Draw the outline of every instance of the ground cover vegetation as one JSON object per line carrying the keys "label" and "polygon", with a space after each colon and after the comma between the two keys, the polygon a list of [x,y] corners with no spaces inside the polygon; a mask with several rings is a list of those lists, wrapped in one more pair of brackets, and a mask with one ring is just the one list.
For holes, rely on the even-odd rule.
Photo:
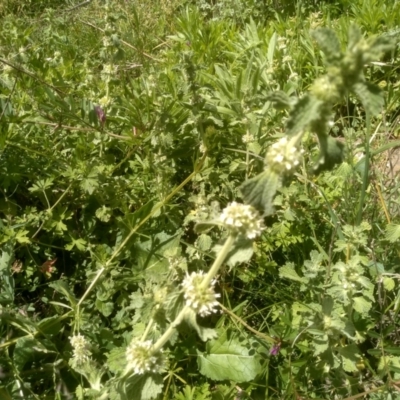
{"label": "ground cover vegetation", "polygon": [[0,5],[0,395],[3,399],[338,399],[398,399],[400,376],[399,204],[398,157],[400,117],[400,6],[397,0],[336,0],[332,1],[244,0],[93,1],[89,2],[5,0]]}

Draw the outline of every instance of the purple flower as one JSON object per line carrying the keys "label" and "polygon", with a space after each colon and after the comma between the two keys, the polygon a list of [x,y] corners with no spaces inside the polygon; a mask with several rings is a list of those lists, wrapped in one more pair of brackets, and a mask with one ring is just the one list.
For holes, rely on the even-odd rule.
{"label": "purple flower", "polygon": [[106,121],[106,114],[104,110],[99,106],[98,105],[94,107],[96,113],[99,120],[101,124],[101,126],[105,126],[104,125]]}
{"label": "purple flower", "polygon": [[278,344],[274,344],[270,351],[270,355],[275,356],[277,356],[279,352],[281,345],[280,343],[276,343]]}

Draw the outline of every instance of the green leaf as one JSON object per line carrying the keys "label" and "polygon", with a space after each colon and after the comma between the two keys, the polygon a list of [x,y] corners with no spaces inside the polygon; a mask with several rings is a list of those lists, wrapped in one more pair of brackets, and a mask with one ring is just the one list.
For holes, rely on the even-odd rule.
{"label": "green leaf", "polygon": [[[14,366],[16,367],[18,371],[22,371],[26,364],[30,362],[42,360],[46,356],[44,355],[51,353],[52,355],[55,351],[48,350],[44,344],[35,338],[31,337],[22,337],[17,340],[13,353]],[[48,341],[47,345],[51,343]]]}
{"label": "green leaf", "polygon": [[384,99],[381,92],[380,88],[377,86],[368,82],[359,82],[353,85],[352,89],[363,105],[363,106],[367,112],[371,113],[371,115],[377,115],[382,109],[384,103]]}
{"label": "green leaf", "polygon": [[273,171],[267,170],[262,173],[244,182],[240,187],[244,199],[246,203],[251,205],[265,216],[271,215],[273,212],[273,199],[277,190],[281,184],[281,177]]}
{"label": "green leaf", "polygon": [[368,314],[369,310],[371,309],[372,305],[371,301],[367,301],[363,296],[358,296],[360,297],[354,297],[352,298],[353,304],[353,308],[358,312],[361,314]]}
{"label": "green leaf", "polygon": [[252,381],[261,371],[261,365],[259,360],[253,353],[251,346],[244,347],[237,339],[232,338],[228,339],[226,334],[222,334],[217,340],[207,343],[207,353],[198,352],[198,362],[200,373],[214,380],[231,380],[239,383]]}
{"label": "green leaf", "polygon": [[195,329],[199,336],[202,341],[207,341],[212,339],[216,339],[217,333],[215,329],[209,328],[202,326],[198,323],[197,316],[195,311],[191,309],[188,309],[185,314],[185,315],[184,319],[191,327]]}
{"label": "green leaf", "polygon": [[114,307],[114,303],[112,302],[104,302],[98,299],[96,299],[95,304],[97,309],[106,317],[110,316],[112,314]]}
{"label": "green leaf", "polygon": [[313,38],[317,41],[319,46],[325,54],[327,64],[334,65],[338,66],[343,56],[341,50],[340,43],[334,31],[328,28],[320,28],[312,32]]}
{"label": "green leaf", "polygon": [[337,164],[342,162],[344,158],[344,154],[345,144],[335,139],[328,135],[320,134],[318,137],[320,148],[320,152],[319,157],[314,168],[314,172],[318,174],[323,171],[330,170]]}
{"label": "green leaf", "polygon": [[82,238],[74,239],[71,235],[70,237],[71,241],[70,243],[65,245],[65,249],[69,251],[70,251],[75,247],[80,251],[85,251],[87,247],[87,242],[83,239]]}
{"label": "green leaf", "polygon": [[58,280],[50,283],[49,286],[55,290],[56,291],[64,295],[65,297],[69,302],[72,308],[76,307],[77,301],[77,300],[68,285],[66,281],[62,280]]}
{"label": "green leaf", "polygon": [[283,109],[291,107],[293,105],[294,99],[289,97],[285,92],[281,91],[276,91],[271,93],[267,96],[266,100],[272,102],[273,106],[277,109]]}
{"label": "green leaf", "polygon": [[115,374],[123,373],[123,372],[126,368],[127,363],[126,358],[126,347],[123,347],[119,348],[113,348],[107,355],[107,365],[110,371]]}
{"label": "green leaf", "polygon": [[296,271],[294,265],[295,264],[290,262],[288,263],[287,263],[283,266],[279,268],[279,274],[280,278],[285,278],[299,282],[303,283],[307,283],[309,281],[308,279],[304,277],[300,277]]}
{"label": "green leaf", "polygon": [[210,250],[212,244],[212,240],[210,236],[205,234],[202,234],[198,237],[197,242],[197,243],[199,250],[206,252],[206,251]]}
{"label": "green leaf", "polygon": [[309,124],[319,119],[320,117],[320,110],[323,103],[315,97],[309,95],[305,95],[296,103],[290,112],[290,114],[286,124],[286,131],[287,135],[292,136],[305,131]]}
{"label": "green leaf", "polygon": [[400,237],[400,225],[392,224],[388,224],[386,227],[385,239],[392,243],[393,243],[397,242]]}
{"label": "green leaf", "polygon": [[390,278],[391,277],[384,276],[383,279],[383,284],[384,288],[388,291],[392,291],[395,287],[395,283],[394,279]]}
{"label": "green leaf", "polygon": [[314,355],[317,356],[326,351],[329,347],[329,339],[327,335],[323,335],[322,337],[317,337],[313,338],[313,342],[312,340],[314,351]]}
{"label": "green leaf", "polygon": [[[239,264],[249,262],[254,253],[253,246],[253,241],[242,237],[238,237],[228,254],[225,260],[225,262],[228,266],[232,268]],[[218,255],[223,246],[221,245],[216,245],[213,248],[213,252]]]}
{"label": "green leaf", "polygon": [[124,383],[126,394],[126,398],[130,400],[151,400],[156,398],[162,391],[164,384],[162,377],[159,375],[152,374],[148,375],[134,376],[130,378]]}
{"label": "green leaf", "polygon": [[360,359],[360,352],[358,348],[355,344],[352,344],[345,347],[339,348],[338,347],[338,351],[341,356],[343,365],[343,369],[347,372],[358,372],[357,363]]}
{"label": "green leaf", "polygon": [[61,321],[63,320],[62,316],[60,316],[56,315],[51,317],[45,318],[38,322],[37,327],[39,332],[46,335],[59,333],[61,329]]}
{"label": "green leaf", "polygon": [[12,240],[7,241],[9,242],[2,244],[2,250],[0,260],[0,271],[1,283],[0,300],[0,304],[6,304],[14,302],[14,287],[15,285],[11,270],[14,257],[14,244]]}

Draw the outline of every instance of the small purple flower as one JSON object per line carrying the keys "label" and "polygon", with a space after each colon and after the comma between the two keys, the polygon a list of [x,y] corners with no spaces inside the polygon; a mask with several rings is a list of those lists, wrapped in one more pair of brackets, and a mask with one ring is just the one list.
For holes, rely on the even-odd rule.
{"label": "small purple flower", "polygon": [[94,107],[95,109],[95,111],[100,122],[102,127],[103,127],[106,121],[106,114],[104,110],[99,106],[98,105]]}
{"label": "small purple flower", "polygon": [[275,356],[277,356],[279,352],[281,345],[280,343],[275,343],[277,344],[274,344],[270,351],[270,355]]}

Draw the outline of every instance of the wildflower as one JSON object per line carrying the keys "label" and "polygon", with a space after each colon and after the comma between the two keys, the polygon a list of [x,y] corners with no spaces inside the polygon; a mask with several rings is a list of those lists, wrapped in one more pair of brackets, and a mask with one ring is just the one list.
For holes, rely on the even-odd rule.
{"label": "wildflower", "polygon": [[71,344],[73,348],[73,358],[74,360],[78,365],[83,363],[88,360],[91,354],[90,350],[90,345],[86,338],[80,334],[71,337],[70,340]]}
{"label": "wildflower", "polygon": [[216,308],[214,308],[218,306],[218,302],[216,299],[221,295],[214,292],[215,279],[211,281],[210,285],[205,288],[202,287],[202,283],[205,275],[201,270],[199,273],[194,272],[190,275],[187,275],[182,284],[184,292],[184,297],[186,300],[186,305],[191,308],[197,313],[201,316],[206,316],[216,312]]}
{"label": "wildflower", "polygon": [[101,126],[105,126],[104,125],[106,121],[106,114],[102,107],[100,106],[95,106],[95,111],[99,120],[101,124]]}
{"label": "wildflower", "polygon": [[255,141],[254,135],[253,135],[248,132],[243,136],[242,137],[242,142],[246,144],[250,143]]}
{"label": "wildflower", "polygon": [[206,154],[207,149],[206,145],[202,142],[200,145],[199,149],[200,153],[204,154],[205,152]]}
{"label": "wildflower", "polygon": [[235,202],[233,202],[225,208],[222,213],[220,217],[220,221],[233,233],[244,235],[249,239],[253,239],[260,235],[264,228],[263,224],[263,220],[255,208],[249,205],[240,204]]}
{"label": "wildflower", "polygon": [[128,371],[132,369],[135,374],[154,373],[158,373],[164,369],[165,361],[163,356],[162,351],[154,352],[152,350],[153,345],[151,340],[143,341],[137,340],[133,340],[126,350],[127,368]]}
{"label": "wildflower", "polygon": [[284,137],[272,145],[267,154],[266,159],[266,163],[268,167],[277,172],[280,173],[283,171],[289,171],[299,165],[302,153],[296,146],[297,138],[295,137],[290,140],[287,139],[287,137]]}
{"label": "wildflower", "polygon": [[277,356],[280,350],[281,344],[282,343],[276,343],[278,344],[274,344],[272,348],[270,350],[270,355],[275,356]]}

